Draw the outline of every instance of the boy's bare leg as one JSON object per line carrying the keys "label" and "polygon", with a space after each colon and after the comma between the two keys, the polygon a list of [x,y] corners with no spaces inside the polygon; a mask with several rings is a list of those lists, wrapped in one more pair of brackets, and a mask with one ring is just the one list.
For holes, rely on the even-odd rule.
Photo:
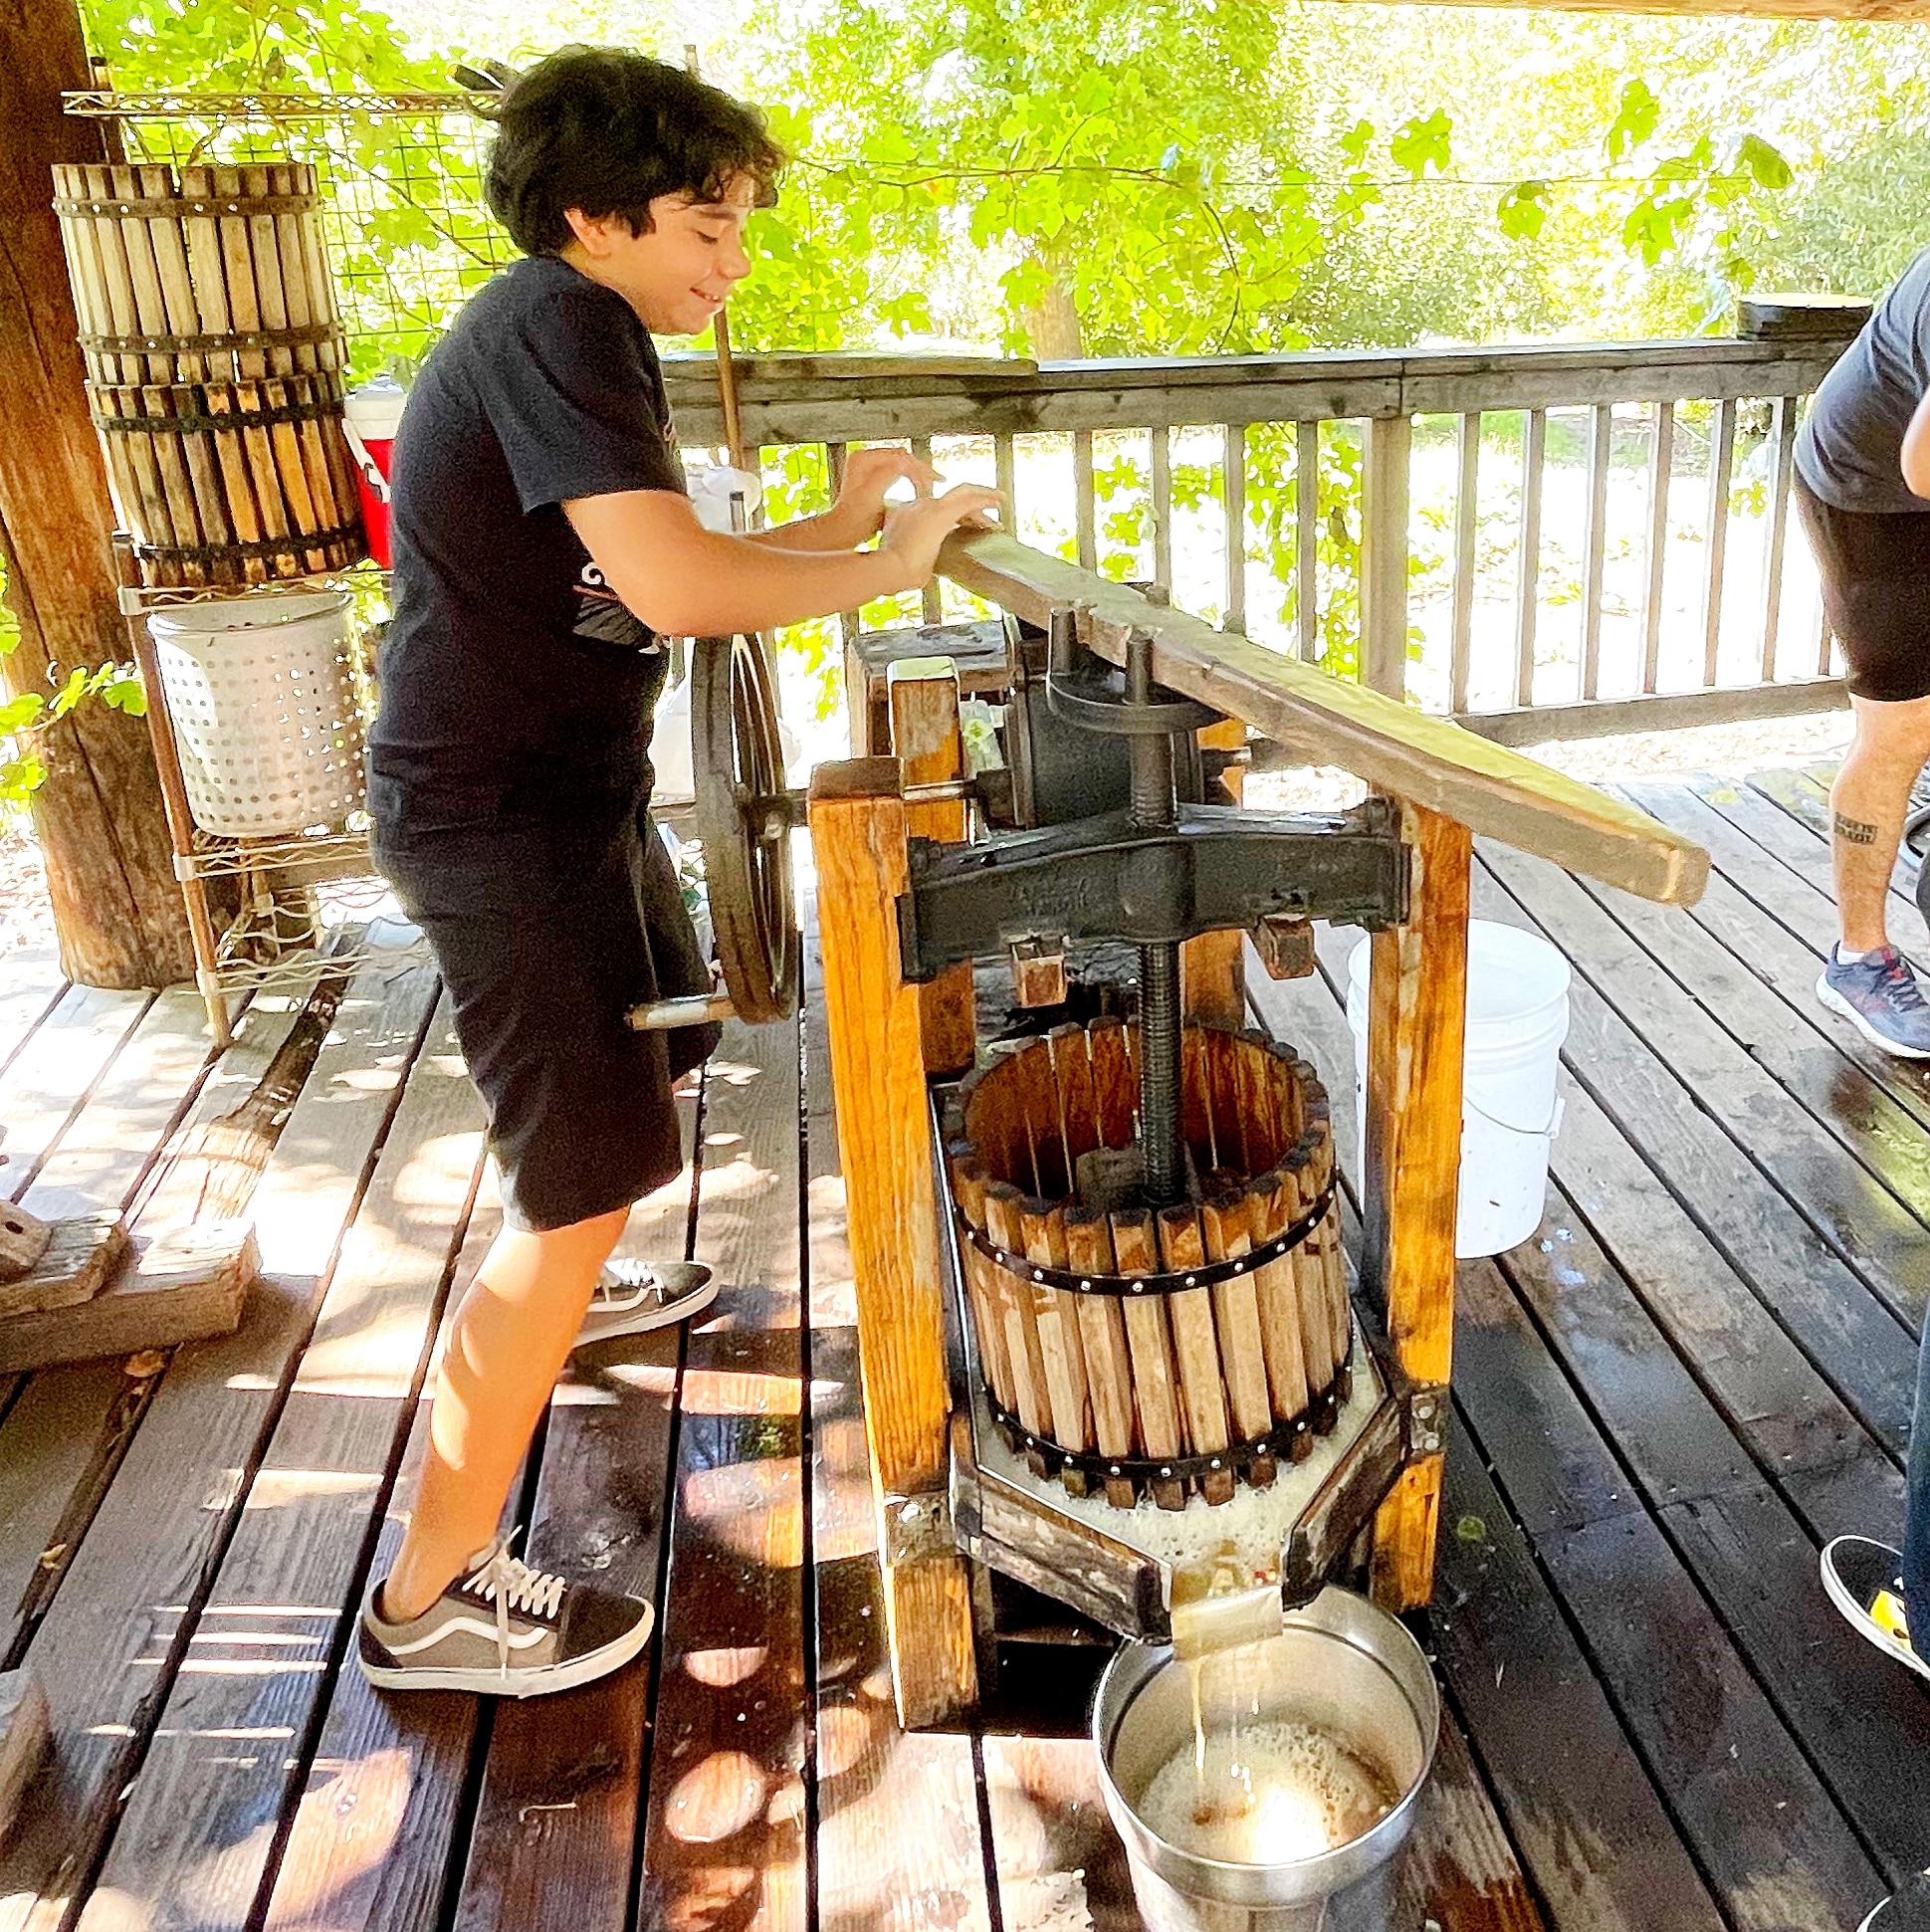
{"label": "boy's bare leg", "polygon": [[382,1590],[381,1614],[402,1622],[421,1614],[497,1533],[504,1501],[537,1419],[572,1348],[599,1276],[626,1224],[627,1208],[558,1229],[537,1233],[506,1228],[496,1237],[454,1319],[434,1397],[428,1454],[401,1549]]}
{"label": "boy's bare leg", "polygon": [[1851,697],[1855,732],[1831,791],[1833,867],[1844,951],[1867,953],[1888,943],[1883,908],[1912,786],[1930,751],[1930,698],[1898,702],[1879,702]]}

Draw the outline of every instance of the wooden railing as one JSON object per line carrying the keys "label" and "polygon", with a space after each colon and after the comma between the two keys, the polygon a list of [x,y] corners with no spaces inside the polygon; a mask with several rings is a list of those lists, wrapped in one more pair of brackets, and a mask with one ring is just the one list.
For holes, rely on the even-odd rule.
{"label": "wooden railing", "polygon": [[[1380,692],[1409,696],[1504,744],[1799,713],[1844,702],[1815,594],[1788,609],[1793,443],[1803,405],[1843,341],[1700,339],[1612,344],[1058,363],[875,355],[740,359],[738,374],[746,441],[775,465],[787,450],[820,452],[828,481],[851,444],[896,440],[938,455],[948,474],[996,482],[1012,503],[1015,534],[1086,564],[1175,586],[1176,600],[1299,657],[1354,671]],[[714,364],[694,356],[666,364],[672,403],[687,449],[722,440]],[[1550,553],[1567,549],[1573,574],[1551,584]],[[1515,500],[1492,509],[1498,463]],[[1185,477],[1185,514],[1176,517],[1176,474]],[[928,622],[941,613],[937,589],[924,602]],[[1733,561],[1754,552],[1746,581]]]}

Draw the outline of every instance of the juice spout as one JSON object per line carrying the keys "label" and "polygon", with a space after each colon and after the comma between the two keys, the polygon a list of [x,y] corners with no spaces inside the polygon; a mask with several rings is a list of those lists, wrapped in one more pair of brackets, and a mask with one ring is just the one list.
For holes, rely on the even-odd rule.
{"label": "juice spout", "polygon": [[1278,1574],[1258,1575],[1239,1559],[1230,1542],[1214,1554],[1175,1568],[1170,1607],[1175,1655],[1185,1661],[1277,1636],[1284,1624],[1284,1607]]}

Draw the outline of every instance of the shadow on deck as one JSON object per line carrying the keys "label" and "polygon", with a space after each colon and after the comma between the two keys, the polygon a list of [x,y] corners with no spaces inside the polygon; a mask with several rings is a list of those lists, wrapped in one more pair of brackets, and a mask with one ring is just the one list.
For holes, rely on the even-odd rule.
{"label": "shadow on deck", "polygon": [[[578,1358],[544,1421],[511,1510],[537,1564],[654,1596],[662,1613],[647,1661],[593,1687],[523,1705],[372,1695],[348,1657],[354,1604],[397,1533],[438,1326],[497,1225],[477,1111],[431,971],[405,961],[350,985],[253,1196],[266,1273],[239,1334],[156,1357],[78,1365],[0,1384],[0,1663],[30,1665],[53,1699],[59,1748],[0,1854],[0,1928],[634,1932],[636,1928],[1127,1928],[1138,1924],[1082,1741],[1014,1735],[900,1736],[890,1715],[832,1105],[817,1022],[732,1032],[685,1106],[698,1168],[637,1211],[626,1245],[707,1260],[726,1284],[710,1322]],[[1817,781],[1785,774],[1629,787],[1634,800],[1710,848],[1718,874],[1692,913],[1639,904],[1499,849],[1480,854],[1475,914],[1545,931],[1578,971],[1547,1217],[1535,1240],[1461,1270],[1455,1422],[1436,1606],[1420,1622],[1448,1695],[1442,1757],[1409,1862],[1401,1928],[1796,1932],[1851,1926],[1903,1872],[1930,1862],[1930,1695],[1856,1641],[1822,1599],[1815,1550],[1839,1530],[1897,1533],[1915,1338],[1930,1290],[1930,1072],[1877,1055],[1812,996],[1833,922]],[[194,999],[62,990],[50,963],[20,956],[0,970],[0,1098],[14,1194],[44,1214],[147,1199],[193,1133],[252,1090],[296,1016],[257,1006],[229,1057],[207,1064]],[[1352,1159],[1351,1041],[1337,995],[1349,935],[1326,935],[1313,980],[1253,983],[1258,1017],[1326,1070],[1343,1160]],[[1930,962],[1930,932],[1900,895],[1892,935]]]}

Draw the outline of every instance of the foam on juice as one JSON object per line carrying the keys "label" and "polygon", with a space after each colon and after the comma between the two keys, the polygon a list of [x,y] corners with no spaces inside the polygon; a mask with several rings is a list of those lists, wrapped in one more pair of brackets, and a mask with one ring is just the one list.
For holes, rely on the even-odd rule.
{"label": "foam on juice", "polygon": [[1277,1720],[1242,1723],[1236,1731],[1217,1731],[1182,1745],[1153,1779],[1136,1811],[1148,1825],[1171,1844],[1199,1856],[1235,1863],[1278,1864],[1310,1858],[1362,1835],[1391,1811],[1398,1798],[1381,1772],[1328,1733],[1310,1725]]}

